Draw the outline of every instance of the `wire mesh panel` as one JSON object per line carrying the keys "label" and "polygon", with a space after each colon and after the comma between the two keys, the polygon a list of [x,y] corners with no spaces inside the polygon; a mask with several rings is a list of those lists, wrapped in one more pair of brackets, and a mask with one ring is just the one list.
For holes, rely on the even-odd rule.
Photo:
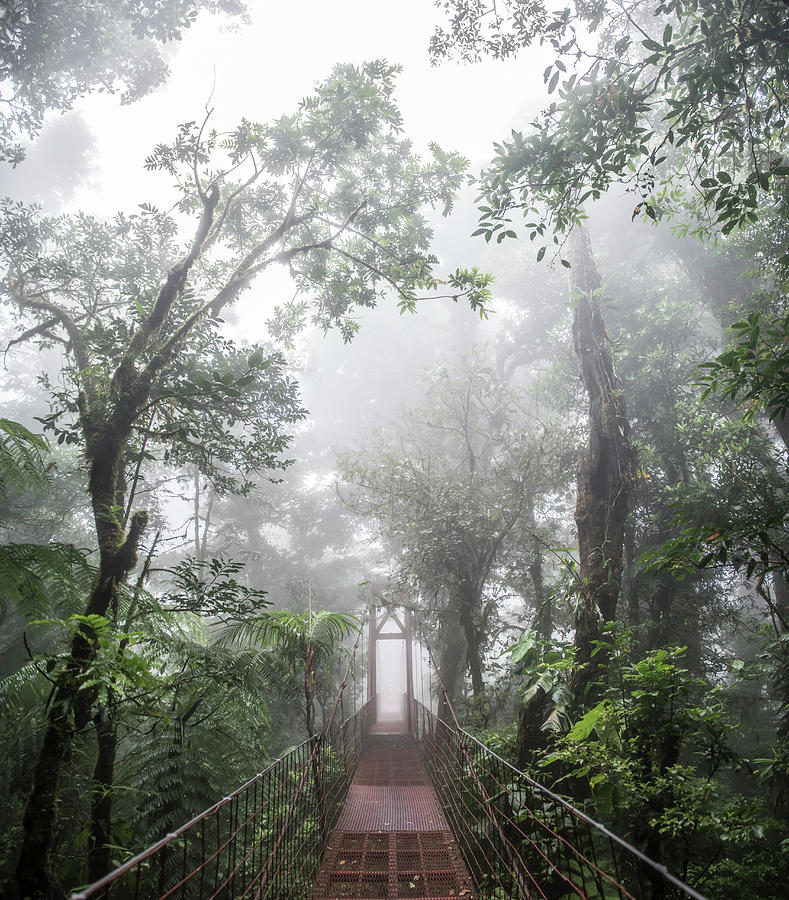
{"label": "wire mesh panel", "polygon": [[169,897],[175,900],[308,900],[330,832],[334,827],[362,752],[373,708],[370,702],[339,726],[330,727],[325,735],[317,735],[287,753],[245,785],[88,888],[72,894],[72,900],[164,900]]}
{"label": "wire mesh panel", "polygon": [[468,733],[438,718],[420,703],[414,702],[413,720],[428,772],[481,898],[524,900],[570,900],[577,897],[592,900],[671,900],[688,897],[703,900],[703,896],[668,873],[666,869],[503,760]]}
{"label": "wire mesh panel", "polygon": [[316,885],[313,900],[330,900],[341,897],[370,899],[381,898],[426,897],[444,900],[471,898],[470,884],[459,862],[455,844],[449,832],[368,832],[337,832],[331,839],[324,869]]}

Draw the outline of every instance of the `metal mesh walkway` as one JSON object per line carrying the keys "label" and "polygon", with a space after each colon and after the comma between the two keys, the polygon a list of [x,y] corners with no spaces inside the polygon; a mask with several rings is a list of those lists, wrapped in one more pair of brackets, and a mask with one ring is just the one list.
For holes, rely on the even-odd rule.
{"label": "metal mesh walkway", "polygon": [[313,893],[313,900],[328,898],[440,898],[447,900],[472,896],[471,882],[463,866],[457,846],[432,788],[428,784],[415,741],[410,735],[376,735],[371,737],[366,753],[362,758],[335,830],[330,836],[323,865]]}

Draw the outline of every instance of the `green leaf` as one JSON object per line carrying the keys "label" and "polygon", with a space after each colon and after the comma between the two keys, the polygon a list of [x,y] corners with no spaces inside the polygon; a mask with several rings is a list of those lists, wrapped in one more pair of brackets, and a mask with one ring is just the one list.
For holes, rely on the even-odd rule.
{"label": "green leaf", "polygon": [[512,663],[516,663],[523,659],[532,648],[536,645],[537,639],[536,631],[531,630],[527,630],[517,642],[504,650],[501,655],[510,654]]}
{"label": "green leaf", "polygon": [[608,709],[609,704],[607,700],[603,700],[585,714],[573,727],[567,734],[568,739],[574,741],[582,741],[588,738],[596,726],[600,719],[604,716]]}

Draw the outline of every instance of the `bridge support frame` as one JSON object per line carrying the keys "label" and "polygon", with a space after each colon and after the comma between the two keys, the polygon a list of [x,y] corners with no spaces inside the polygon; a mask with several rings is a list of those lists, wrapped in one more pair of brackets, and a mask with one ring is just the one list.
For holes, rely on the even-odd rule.
{"label": "bridge support frame", "polygon": [[[413,650],[411,612],[408,607],[395,601],[385,602],[373,600],[369,605],[369,628],[367,698],[372,701],[377,695],[377,642],[383,640],[401,640],[405,642],[406,676],[406,721],[409,733],[414,733],[413,710],[414,691],[413,676]],[[391,621],[397,630],[383,631],[384,626]],[[395,610],[402,611],[402,617]],[[384,614],[379,616],[380,611]]]}

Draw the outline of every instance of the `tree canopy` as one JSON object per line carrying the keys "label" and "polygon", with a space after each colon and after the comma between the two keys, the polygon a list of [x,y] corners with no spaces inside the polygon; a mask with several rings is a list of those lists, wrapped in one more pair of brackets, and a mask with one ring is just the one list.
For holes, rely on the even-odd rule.
{"label": "tree canopy", "polygon": [[532,132],[516,131],[496,145],[496,156],[480,180],[483,201],[480,228],[486,236],[509,233],[512,211],[524,213],[526,233],[565,232],[582,218],[587,199],[598,200],[612,185],[623,184],[636,195],[633,214],[656,218],[678,214],[691,215],[691,227],[704,233],[714,226],[724,233],[756,220],[773,184],[780,190],[788,173],[786,120],[788,10],[782,0],[756,0],[746,3],[625,0],[592,4],[579,2],[556,12],[533,0],[506,0],[502,3],[444,2],[449,15],[448,28],[438,29],[430,47],[436,61],[453,54],[472,60],[484,53],[502,57],[517,53],[535,41],[549,44],[557,58],[543,73],[548,92],[557,96],[534,121]]}

